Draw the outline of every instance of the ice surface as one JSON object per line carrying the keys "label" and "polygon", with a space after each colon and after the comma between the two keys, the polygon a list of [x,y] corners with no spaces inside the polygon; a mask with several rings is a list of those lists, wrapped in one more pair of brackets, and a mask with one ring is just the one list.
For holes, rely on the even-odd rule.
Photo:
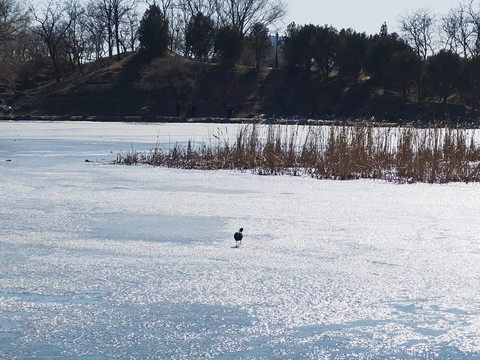
{"label": "ice surface", "polygon": [[[400,185],[379,181],[322,181],[298,177],[266,177],[239,172],[178,170],[145,166],[118,166],[109,164],[121,150],[148,150],[157,145],[165,147],[192,139],[197,142],[211,141],[217,125],[0,122],[0,359],[80,359],[84,360],[133,359],[480,359],[480,245],[478,218],[480,203],[480,187],[476,184],[428,185]],[[245,229],[242,247],[234,248],[233,233],[241,227]],[[221,125],[221,131],[234,133],[238,127]]]}

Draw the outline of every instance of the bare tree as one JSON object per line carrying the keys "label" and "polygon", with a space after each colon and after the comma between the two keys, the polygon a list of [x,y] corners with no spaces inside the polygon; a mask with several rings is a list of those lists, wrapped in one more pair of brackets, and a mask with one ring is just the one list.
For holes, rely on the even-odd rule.
{"label": "bare tree", "polygon": [[72,23],[72,20],[65,17],[65,8],[58,3],[50,1],[41,5],[37,8],[31,6],[30,9],[35,19],[38,23],[37,32],[44,42],[46,46],[53,65],[56,81],[59,83],[60,79],[59,58],[61,42],[65,40],[65,35]]}
{"label": "bare tree", "polygon": [[409,13],[407,12],[402,18],[400,23],[401,25],[401,30],[404,40],[414,49],[418,56],[425,60],[434,53],[435,37],[435,26],[436,20],[435,15],[433,15],[429,9],[420,9]]}
{"label": "bare tree", "polygon": [[19,41],[22,39],[30,19],[26,12],[16,0],[0,0],[0,61],[4,62],[8,59],[12,59],[18,54],[13,49],[17,47]]}
{"label": "bare tree", "polygon": [[107,41],[106,35],[106,27],[104,17],[104,13],[102,8],[97,0],[90,0],[86,7],[87,15],[85,21],[85,25],[87,32],[87,54],[91,59],[92,55],[94,60],[98,60],[106,54],[105,45]]}
{"label": "bare tree", "polygon": [[122,22],[120,31],[121,41],[124,47],[124,51],[133,51],[137,48],[138,42],[138,28],[140,20],[138,12],[136,10],[132,10],[126,14],[126,19]]}
{"label": "bare tree", "polygon": [[107,38],[106,36],[107,41],[108,53],[110,58],[113,57],[114,40],[113,19],[113,11],[112,0],[99,0],[99,6],[102,11],[103,20],[105,25],[105,29],[107,33]]}
{"label": "bare tree", "polygon": [[468,15],[468,21],[471,27],[471,38],[470,42],[471,54],[472,57],[478,56],[480,53],[480,8],[474,6],[474,1],[470,0],[467,7]]}
{"label": "bare tree", "polygon": [[121,34],[120,29],[123,21],[127,16],[131,12],[135,9],[136,0],[110,0],[113,8],[113,24],[115,41],[117,56],[118,59],[120,59],[121,49]]}
{"label": "bare tree", "polygon": [[249,32],[252,26],[256,23],[262,24],[267,27],[279,20],[286,14],[286,4],[281,0],[214,0],[216,11],[220,21],[223,26],[232,26],[236,28],[244,35]]}
{"label": "bare tree", "polygon": [[174,0],[157,0],[149,1],[151,0],[146,0],[147,5],[157,5],[160,9],[162,11],[163,15],[167,20],[168,18],[169,12],[173,11],[174,5]]}
{"label": "bare tree", "polygon": [[445,48],[458,54],[465,58],[478,56],[480,53],[480,10],[473,0],[468,0],[467,2],[459,3],[458,7],[451,10],[442,20],[442,27],[444,35],[444,40]]}
{"label": "bare tree", "polygon": [[85,55],[87,36],[86,11],[81,1],[79,0],[69,0],[66,4],[66,13],[71,24],[66,33],[66,38],[65,42],[66,50],[68,54],[72,71],[73,73],[78,68],[83,75],[83,63]]}
{"label": "bare tree", "polygon": [[5,89],[13,87],[16,80],[17,73],[22,63],[29,55],[28,46],[28,42],[31,37],[28,33],[28,24],[30,19],[25,10],[17,0],[0,0],[0,88]]}
{"label": "bare tree", "polygon": [[463,4],[459,4],[459,8],[450,10],[450,11],[446,16],[442,18],[442,29],[445,36],[444,42],[445,48],[455,53],[461,53],[466,58],[472,54],[471,43],[471,38],[474,33],[469,18],[469,12],[467,7]]}
{"label": "bare tree", "polygon": [[136,0],[93,0],[93,7],[99,10],[97,21],[101,21],[103,24],[103,28],[106,34],[105,38],[107,43],[108,53],[109,57],[113,57],[115,51],[118,58],[120,58],[122,48],[121,29],[123,22],[127,17],[129,13],[135,10],[137,2]]}
{"label": "bare tree", "polygon": [[0,0],[0,43],[14,39],[16,34],[29,22],[29,18],[25,11],[22,9],[21,5],[14,0]]}
{"label": "bare tree", "polygon": [[186,43],[185,39],[186,33],[186,23],[185,18],[179,10],[178,8],[174,16],[171,20],[171,35],[172,39],[171,41],[172,47],[171,51],[175,51],[178,53],[186,53]]}
{"label": "bare tree", "polygon": [[217,20],[215,18],[216,11],[215,4],[214,0],[178,0],[178,8],[183,12],[185,19],[184,19],[187,24],[191,17],[195,16],[196,14],[201,13],[213,21]]}

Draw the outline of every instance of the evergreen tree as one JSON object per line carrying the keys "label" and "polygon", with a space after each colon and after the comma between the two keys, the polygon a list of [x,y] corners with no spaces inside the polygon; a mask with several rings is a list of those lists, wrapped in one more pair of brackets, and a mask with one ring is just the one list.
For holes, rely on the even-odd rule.
{"label": "evergreen tree", "polygon": [[223,64],[233,65],[237,62],[241,55],[243,47],[243,36],[240,31],[236,28],[231,26],[225,26],[220,28],[217,34],[215,42],[215,52]]}
{"label": "evergreen tree", "polygon": [[386,24],[383,25],[380,35],[375,35],[370,41],[366,52],[364,68],[369,75],[383,86],[384,90],[389,90],[394,83],[398,65],[391,60],[398,57],[395,54],[409,49],[408,45],[398,37],[396,33],[390,34],[387,33]]}
{"label": "evergreen tree", "polygon": [[202,12],[198,12],[196,15],[192,16],[187,26],[185,37],[187,54],[192,54],[195,58],[200,59],[207,60],[209,54],[213,47],[215,38],[215,30],[213,21],[209,17],[204,16]]}
{"label": "evergreen tree", "polygon": [[368,40],[365,33],[358,33],[350,29],[346,30],[342,29],[339,34],[338,47],[337,49],[335,62],[341,77],[353,79],[356,83],[360,73],[363,69],[365,54],[368,44]]}
{"label": "evergreen tree", "polygon": [[422,61],[412,48],[405,46],[405,48],[396,50],[392,55],[391,60],[391,76],[392,86],[394,86],[400,90],[404,98],[406,98],[408,90],[420,77],[422,66]]}
{"label": "evergreen tree", "polygon": [[259,68],[263,60],[265,59],[272,47],[272,45],[268,34],[268,30],[266,26],[260,23],[254,24],[250,33],[247,39],[248,46],[254,55],[255,61],[255,67]]}
{"label": "evergreen tree", "polygon": [[467,103],[474,109],[478,109],[480,104],[480,57],[477,56],[472,58],[463,60],[462,73],[459,86],[462,93]]}
{"label": "evergreen tree", "polygon": [[456,88],[458,88],[461,71],[461,60],[459,55],[447,50],[441,50],[439,53],[429,58],[426,64],[426,72],[428,81],[435,93],[441,96],[444,103],[447,103],[447,99]]}
{"label": "evergreen tree", "polygon": [[338,34],[336,29],[332,27],[317,27],[315,29],[315,33],[311,43],[316,70],[321,73],[324,77],[328,77],[336,65],[335,62],[336,53],[338,49]]}
{"label": "evergreen tree", "polygon": [[286,35],[284,42],[284,54],[287,65],[291,71],[298,71],[304,74],[308,74],[311,72],[314,65],[314,49],[312,45],[316,32],[316,26],[311,24],[299,27],[295,23],[291,23],[287,28]]}
{"label": "evergreen tree", "polygon": [[153,57],[166,55],[165,54],[167,50],[169,42],[168,23],[158,5],[151,5],[146,11],[140,23],[139,32],[140,47],[148,54]]}
{"label": "evergreen tree", "polygon": [[308,74],[315,71],[320,73],[327,78],[335,66],[335,57],[338,47],[338,35],[336,29],[327,26],[323,27],[316,26],[311,24],[299,27],[292,23],[287,29],[287,33],[284,44],[284,52],[288,67],[292,70],[297,70],[304,74]]}

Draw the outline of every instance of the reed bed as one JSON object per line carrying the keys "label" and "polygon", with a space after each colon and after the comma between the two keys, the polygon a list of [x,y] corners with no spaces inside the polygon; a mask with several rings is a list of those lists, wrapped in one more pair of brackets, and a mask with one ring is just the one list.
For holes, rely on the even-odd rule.
{"label": "reed bed", "polygon": [[409,127],[400,128],[390,127],[379,127],[372,123],[363,122],[352,126],[292,126],[274,125],[266,126],[250,125],[242,127],[232,136],[220,132],[207,143],[195,144],[190,140],[186,145],[176,144],[167,150],[161,149],[158,145],[148,152],[140,152],[133,150],[118,155],[114,163],[127,165],[142,164],[175,168],[211,170],[222,169],[234,169],[252,172],[263,175],[305,175],[320,179],[339,179],[343,180],[364,178],[389,180],[404,183],[423,182],[436,183],[459,182],[475,182],[480,180],[480,160],[479,135],[476,130],[434,126],[424,129]]}

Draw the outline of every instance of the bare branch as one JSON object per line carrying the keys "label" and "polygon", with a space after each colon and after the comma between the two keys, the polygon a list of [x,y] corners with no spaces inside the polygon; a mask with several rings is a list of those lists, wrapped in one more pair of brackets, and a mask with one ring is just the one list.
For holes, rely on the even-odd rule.
{"label": "bare branch", "polygon": [[433,15],[429,9],[420,9],[406,14],[400,20],[402,34],[406,42],[414,49],[418,56],[425,60],[434,53],[435,29],[436,18],[434,14]]}

